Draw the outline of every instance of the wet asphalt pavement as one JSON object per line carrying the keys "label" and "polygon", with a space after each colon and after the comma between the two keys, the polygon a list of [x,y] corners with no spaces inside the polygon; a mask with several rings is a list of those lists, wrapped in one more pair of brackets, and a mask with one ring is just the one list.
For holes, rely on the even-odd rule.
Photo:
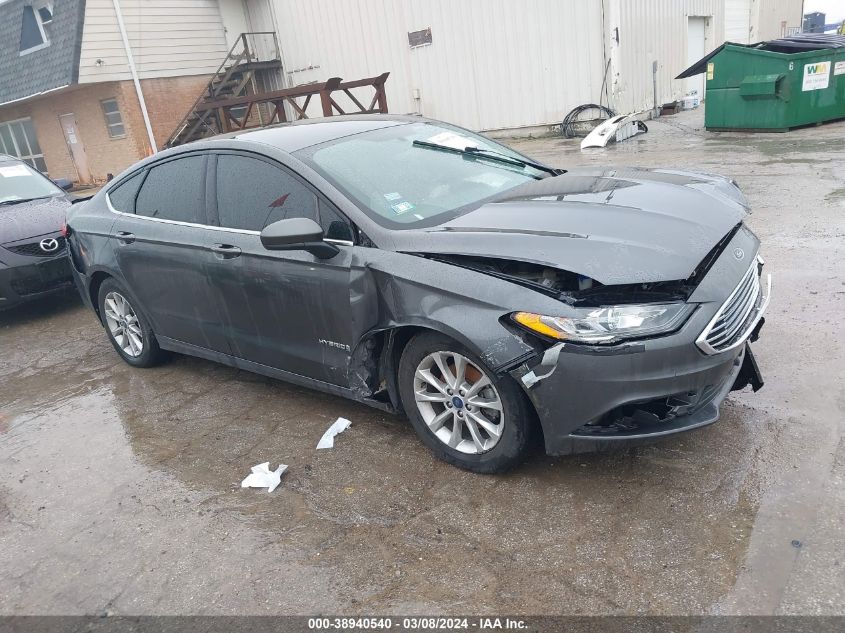
{"label": "wet asphalt pavement", "polygon": [[[687,168],[730,175],[738,181],[755,209],[748,222],[760,237],[775,291],[756,354],[767,383],[761,392],[732,393],[717,424],[649,446],[606,455],[557,458],[538,456],[508,476],[476,476],[433,459],[404,420],[347,401],[184,356],[152,370],[134,370],[119,360],[96,321],[72,294],[0,315],[0,614],[578,613],[582,614],[845,613],[845,390],[842,324],[845,310],[845,122],[783,134],[713,134],[702,131],[700,111],[649,122],[650,132],[612,148],[581,153],[575,142],[556,139],[520,140],[513,145],[556,166],[602,164]],[[266,461],[290,465],[280,487],[273,493],[238,487],[252,465]],[[353,420],[331,451],[314,451],[318,438],[339,415]]]}

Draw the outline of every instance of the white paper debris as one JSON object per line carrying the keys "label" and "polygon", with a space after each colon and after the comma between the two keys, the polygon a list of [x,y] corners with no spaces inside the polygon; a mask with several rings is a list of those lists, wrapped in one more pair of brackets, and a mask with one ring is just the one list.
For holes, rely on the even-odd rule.
{"label": "white paper debris", "polygon": [[351,424],[350,420],[343,418],[338,418],[326,431],[318,443],[316,449],[334,448],[334,437],[348,428]]}
{"label": "white paper debris", "polygon": [[274,471],[269,470],[269,462],[268,462],[251,467],[251,474],[244,479],[241,484],[241,488],[250,487],[259,488],[268,487],[268,492],[272,492],[280,483],[280,479],[283,472],[287,469],[287,465],[282,464]]}

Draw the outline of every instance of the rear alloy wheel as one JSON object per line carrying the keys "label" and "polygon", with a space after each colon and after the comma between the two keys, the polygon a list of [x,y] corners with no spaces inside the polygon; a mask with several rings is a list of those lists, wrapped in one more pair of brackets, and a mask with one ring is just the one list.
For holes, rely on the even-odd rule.
{"label": "rear alloy wheel", "polygon": [[479,359],[456,342],[436,333],[424,333],[412,339],[404,350],[399,369],[399,386],[404,408],[417,433],[438,457],[459,467],[481,473],[502,472],[522,461],[529,451],[535,424],[533,413],[524,394],[509,376],[498,377]]}
{"label": "rear alloy wheel", "polygon": [[104,301],[104,314],[106,325],[114,341],[124,354],[136,358],[142,354],[144,347],[144,336],[140,326],[138,318],[129,302],[118,291],[112,291],[106,294]]}
{"label": "rear alloy wheel", "polygon": [[100,287],[98,296],[101,319],[113,346],[127,363],[136,367],[148,367],[158,364],[164,355],[159,346],[155,336],[133,297],[113,279],[107,279]]}

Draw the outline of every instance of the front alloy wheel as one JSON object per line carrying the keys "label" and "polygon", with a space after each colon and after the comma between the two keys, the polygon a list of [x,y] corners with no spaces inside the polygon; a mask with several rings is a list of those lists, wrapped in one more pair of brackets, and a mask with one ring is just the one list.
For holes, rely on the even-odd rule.
{"label": "front alloy wheel", "polygon": [[461,468],[480,473],[498,473],[513,467],[527,456],[539,434],[535,412],[524,392],[513,378],[506,374],[496,375],[486,363],[460,343],[437,332],[426,331],[416,335],[405,346],[399,363],[398,378],[399,395],[406,413],[420,439],[441,459]]}
{"label": "front alloy wheel", "polygon": [[486,373],[468,358],[455,352],[437,351],[425,356],[417,367],[414,378],[414,391],[416,405],[423,420],[434,435],[447,446],[462,453],[479,454],[493,449],[500,440],[505,421],[501,398]]}

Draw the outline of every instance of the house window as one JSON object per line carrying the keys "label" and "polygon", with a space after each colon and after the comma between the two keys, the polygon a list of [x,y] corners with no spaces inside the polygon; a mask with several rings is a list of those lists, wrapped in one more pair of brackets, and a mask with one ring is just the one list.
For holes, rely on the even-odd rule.
{"label": "house window", "polygon": [[125,130],[118,104],[116,99],[113,98],[101,101],[102,108],[104,113],[109,136],[112,138],[120,138],[125,136]]}
{"label": "house window", "polygon": [[45,26],[52,22],[52,5],[45,2],[37,2],[23,7],[20,43],[20,54],[24,55],[49,46],[50,42]]}
{"label": "house window", "polygon": [[20,159],[46,175],[47,167],[30,118],[26,118],[8,122],[0,123],[0,153],[4,153]]}

